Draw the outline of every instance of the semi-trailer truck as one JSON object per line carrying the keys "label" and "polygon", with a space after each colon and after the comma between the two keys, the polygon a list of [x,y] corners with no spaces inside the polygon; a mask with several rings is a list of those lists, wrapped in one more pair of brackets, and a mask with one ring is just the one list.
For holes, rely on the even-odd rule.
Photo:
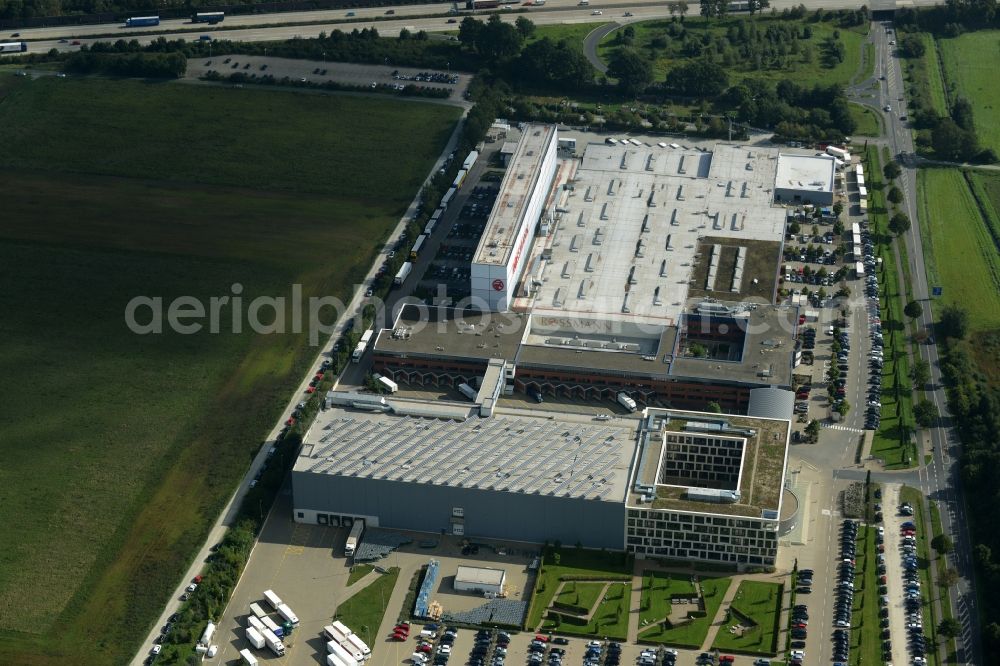
{"label": "semi-trailer truck", "polygon": [[398,391],[398,384],[392,380],[380,374],[376,373],[373,376],[378,383],[379,384],[387,389],[390,393],[394,393]]}
{"label": "semi-trailer truck", "polygon": [[358,363],[365,352],[369,343],[374,335],[374,329],[369,329],[363,334],[356,347],[352,355],[352,361]]}
{"label": "semi-trailer truck", "polygon": [[[478,151],[472,150],[468,155],[464,161],[462,168],[467,171],[474,165],[477,160],[479,155]],[[536,5],[541,4],[536,1],[535,3]]]}
{"label": "semi-trailer truck", "polygon": [[343,646],[356,654],[359,651],[362,655],[362,659],[368,659],[371,655],[371,650],[363,640],[356,634],[351,634],[347,639],[348,645]]}
{"label": "semi-trailer truck", "polygon": [[255,629],[259,632],[263,631],[265,627],[263,623],[259,618],[254,615],[249,615],[247,623],[248,627],[251,627]]}
{"label": "semi-trailer truck", "polygon": [[0,43],[0,53],[18,53],[28,51],[28,44],[24,41],[18,41],[16,42],[10,42]]}
{"label": "semi-trailer truck", "polygon": [[127,18],[125,22],[125,27],[136,27],[157,26],[160,24],[160,20],[159,16],[146,16],[142,17],[135,17]]}
{"label": "semi-trailer truck", "polygon": [[358,662],[346,648],[341,644],[335,641],[331,641],[327,643],[327,650],[329,654],[336,655],[339,660],[350,666],[358,666]]}
{"label": "semi-trailer truck", "polygon": [[268,589],[263,592],[264,599],[270,606],[274,610],[279,610],[279,606],[283,603],[280,597],[272,590]]}
{"label": "semi-trailer truck", "polygon": [[347,662],[342,658],[338,655],[332,653],[328,654],[326,660],[327,666],[357,666],[356,663],[351,663]]}
{"label": "semi-trailer truck", "polygon": [[277,606],[278,613],[295,628],[299,625],[299,620],[297,617],[287,604],[282,603]]}
{"label": "semi-trailer truck", "polygon": [[[327,637],[338,644],[346,640],[350,633],[350,631],[341,623],[337,622],[332,625],[328,625],[324,627],[324,631]],[[340,627],[337,626],[339,623]]]}
{"label": "semi-trailer truck", "polygon": [[224,12],[200,12],[192,15],[191,20],[192,23],[202,23],[215,24],[223,21],[225,17]]}
{"label": "semi-trailer truck", "polygon": [[275,635],[273,631],[267,629],[262,633],[266,646],[279,657],[284,655],[285,649],[281,640]]}
{"label": "semi-trailer truck", "polygon": [[239,654],[242,660],[242,662],[248,666],[258,666],[258,661],[256,658],[248,649],[244,648],[245,649],[240,650]]}
{"label": "semi-trailer truck", "polygon": [[245,632],[247,640],[256,648],[261,650],[265,645],[265,641],[262,633],[253,627],[247,627]]}
{"label": "semi-trailer truck", "polygon": [[631,412],[637,412],[637,404],[627,393],[623,392],[619,392],[617,395],[617,400],[620,405],[624,407]]}
{"label": "semi-trailer truck", "polygon": [[206,627],[200,639],[199,643],[204,646],[209,646],[216,630],[216,626],[213,622],[209,622]]}
{"label": "semi-trailer truck", "polygon": [[365,524],[363,519],[355,519],[351,530],[347,538],[345,545],[345,556],[349,557],[353,556],[360,541],[364,530]]}
{"label": "semi-trailer truck", "polygon": [[262,620],[267,617],[267,613],[263,609],[258,603],[251,603],[249,608],[252,614],[258,619]]}
{"label": "semi-trailer truck", "polygon": [[[353,632],[349,627],[342,622],[338,620],[333,622],[332,626],[337,630],[342,633],[344,638],[351,635]],[[338,643],[343,641],[339,640],[338,639]]]}
{"label": "semi-trailer truck", "polygon": [[403,284],[412,271],[413,263],[408,261],[402,264],[394,279],[394,284],[398,286]]}
{"label": "semi-trailer truck", "polygon": [[260,618],[262,623],[265,625],[265,629],[272,632],[278,637],[283,637],[284,633],[282,628],[272,619],[266,615],[264,617]]}
{"label": "semi-trailer truck", "polygon": [[351,640],[355,636],[352,634],[346,641],[340,644],[341,649],[343,649],[356,664],[362,664],[365,658],[364,652],[354,645]]}
{"label": "semi-trailer truck", "polygon": [[462,383],[458,385],[458,390],[466,397],[470,400],[475,401],[478,394],[479,393],[468,384]]}

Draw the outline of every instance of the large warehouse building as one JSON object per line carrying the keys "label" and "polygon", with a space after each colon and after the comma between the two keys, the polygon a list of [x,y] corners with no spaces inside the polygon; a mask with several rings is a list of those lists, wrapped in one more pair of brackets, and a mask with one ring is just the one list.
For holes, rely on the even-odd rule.
{"label": "large warehouse building", "polygon": [[339,526],[363,517],[367,525],[413,531],[540,543],[557,540],[597,548],[628,550],[640,556],[664,556],[747,565],[773,564],[777,549],[777,533],[790,421],[651,409],[641,416],[598,421],[593,415],[502,409],[489,418],[478,418],[470,405],[354,395],[322,412],[308,433],[292,474],[295,521]]}
{"label": "large warehouse building", "polygon": [[639,142],[586,144],[581,156],[556,160],[556,130],[529,124],[513,158],[472,267],[472,293],[490,304],[483,315],[406,308],[376,340],[373,357],[376,370],[404,383],[453,386],[482,377],[491,358],[506,362],[507,391],[526,390],[591,399],[612,399],[622,389],[646,403],[700,409],[715,401],[727,412],[746,413],[752,389],[791,389],[797,308],[774,305],[787,211],[774,203],[775,177],[782,167],[776,149],[718,144],[711,151]]}
{"label": "large warehouse building", "polygon": [[779,155],[774,194],[775,201],[793,204],[812,204],[820,206],[828,206],[833,204],[836,173],[836,159],[830,155],[805,155],[783,153]]}
{"label": "large warehouse building", "polygon": [[557,135],[555,126],[531,125],[526,129],[511,159],[500,188],[500,192],[472,260],[470,276],[472,298],[481,300],[490,311],[502,311],[507,309],[515,286],[523,274],[529,249],[556,171],[557,155]]}

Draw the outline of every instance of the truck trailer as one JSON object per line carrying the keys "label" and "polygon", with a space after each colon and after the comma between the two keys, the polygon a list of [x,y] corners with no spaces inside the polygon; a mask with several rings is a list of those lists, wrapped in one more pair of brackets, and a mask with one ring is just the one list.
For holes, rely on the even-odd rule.
{"label": "truck trailer", "polygon": [[620,405],[624,407],[630,412],[637,412],[637,405],[635,401],[628,394],[624,392],[619,392],[617,395],[617,400]]}
{"label": "truck trailer", "polygon": [[247,623],[248,627],[251,627],[255,629],[259,632],[262,632],[265,627],[263,623],[258,617],[254,615],[249,615]]}
{"label": "truck trailer", "polygon": [[266,645],[277,656],[283,656],[285,651],[282,641],[276,636],[274,632],[267,628],[263,633],[263,637]]}
{"label": "truck trailer", "polygon": [[343,646],[350,651],[356,654],[360,651],[362,658],[358,660],[359,662],[363,659],[368,659],[371,655],[371,650],[363,640],[356,634],[351,634],[347,639],[348,645]]}
{"label": "truck trailer", "polygon": [[332,625],[328,625],[324,627],[324,632],[327,637],[338,644],[346,640],[350,634],[350,630],[340,622],[336,622]]}
{"label": "truck trailer", "polygon": [[212,637],[214,636],[216,630],[216,626],[213,622],[209,622],[206,627],[203,633],[199,642],[202,645],[206,646],[206,647],[210,645]]}
{"label": "truck trailer", "polygon": [[352,361],[356,363],[359,362],[374,334],[374,329],[369,329],[363,334],[356,347],[352,355]]}
{"label": "truck trailer", "polygon": [[411,260],[416,260],[418,257],[426,241],[427,237],[425,234],[421,234],[416,240],[411,250],[410,255]]}
{"label": "truck trailer", "polygon": [[242,663],[248,666],[257,666],[259,662],[256,658],[248,649],[245,648],[240,650],[239,654],[242,660]]}
{"label": "truck trailer", "polygon": [[412,271],[413,266],[412,262],[407,261],[402,264],[394,279],[394,284],[398,286],[403,284]]}
{"label": "truck trailer", "polygon": [[252,614],[257,618],[262,621],[266,616],[267,618],[267,613],[263,609],[258,603],[251,603],[249,608]]}
{"label": "truck trailer", "polygon": [[266,615],[264,617],[260,618],[265,627],[265,630],[269,631],[273,633],[278,637],[283,637],[284,632],[282,628],[271,618]]}
{"label": "truck trailer", "polygon": [[265,646],[265,641],[262,633],[253,627],[247,627],[245,634],[248,642],[259,650]]}
{"label": "truck trailer", "polygon": [[273,590],[268,589],[263,592],[263,595],[265,600],[273,610],[278,610],[278,607],[283,603],[279,596],[274,593]]}
{"label": "truck trailer", "polygon": [[327,643],[327,650],[329,654],[335,655],[338,660],[349,666],[358,666],[358,662],[352,655],[350,651],[341,644],[335,641],[331,641]]}
{"label": "truck trailer", "polygon": [[295,628],[299,625],[299,620],[297,617],[287,604],[283,603],[280,603],[277,608],[278,613]]}
{"label": "truck trailer", "polygon": [[468,384],[462,383],[458,385],[458,390],[466,397],[470,400],[475,401],[478,394],[478,392]]}
{"label": "truck trailer", "polygon": [[398,384],[392,380],[380,374],[377,373],[373,375],[375,379],[379,384],[387,389],[390,393],[394,393],[398,391]]}
{"label": "truck trailer", "polygon": [[[465,159],[463,163],[463,167],[461,167],[467,171],[470,170],[472,166],[476,163],[479,155],[478,151],[472,150]],[[535,3],[536,5],[541,4],[536,1]]]}
{"label": "truck trailer", "polygon": [[125,27],[138,27],[157,26],[160,24],[160,20],[159,16],[145,16],[143,17],[133,17],[125,19]]}
{"label": "truck trailer", "polygon": [[363,519],[355,519],[351,530],[347,538],[345,545],[345,556],[349,557],[353,556],[360,541],[364,530],[365,524]]}
{"label": "truck trailer", "polygon": [[329,653],[331,654],[327,654],[326,662],[327,666],[358,666],[354,663],[349,663],[343,660],[342,658],[335,654]]}

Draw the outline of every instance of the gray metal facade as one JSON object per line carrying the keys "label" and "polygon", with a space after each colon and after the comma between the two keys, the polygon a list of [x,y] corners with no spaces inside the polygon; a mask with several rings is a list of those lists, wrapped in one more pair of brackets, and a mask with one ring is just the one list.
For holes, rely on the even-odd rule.
{"label": "gray metal facade", "polygon": [[[378,479],[351,477],[293,470],[294,520],[307,523],[340,524],[339,516],[376,518],[379,527],[438,533],[452,533],[454,522],[464,523],[464,536],[540,543],[559,540],[566,544],[582,543],[584,547],[624,549],[625,500],[617,502],[534,494],[503,492]],[[455,517],[455,509],[460,509],[461,517]]]}

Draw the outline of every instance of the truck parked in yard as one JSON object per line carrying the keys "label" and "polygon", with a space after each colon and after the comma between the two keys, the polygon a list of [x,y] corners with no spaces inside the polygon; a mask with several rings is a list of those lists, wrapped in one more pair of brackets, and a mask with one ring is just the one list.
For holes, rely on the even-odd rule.
{"label": "truck parked in yard", "polygon": [[350,652],[353,652],[354,654],[361,653],[362,657],[357,661],[370,658],[371,654],[371,650],[363,640],[356,634],[351,634],[347,640],[348,645],[343,646]]}
{"label": "truck parked in yard", "polygon": [[259,632],[262,632],[264,628],[266,628],[262,621],[258,617],[254,615],[249,615],[247,625],[255,629]]}
{"label": "truck parked in yard", "polygon": [[262,633],[253,627],[247,627],[245,634],[248,642],[256,648],[260,649],[265,646],[265,641]]}
{"label": "truck parked in yard", "polygon": [[631,412],[637,412],[637,405],[635,401],[628,394],[624,392],[619,392],[617,395],[617,400],[619,404]]}
{"label": "truck parked in yard", "polygon": [[354,520],[352,528],[347,538],[345,545],[345,556],[349,557],[353,556],[363,534],[365,523],[363,519],[358,518]]}
{"label": "truck parked in yard", "polygon": [[357,666],[356,663],[349,663],[345,661],[340,657],[335,654],[331,653],[327,655],[326,662],[327,666]]}
{"label": "truck parked in yard", "polygon": [[398,384],[392,380],[380,374],[376,373],[373,376],[378,383],[389,391],[389,393],[394,393],[398,391]]}
{"label": "truck parked in yard", "polygon": [[327,642],[327,649],[329,654],[335,655],[338,660],[349,666],[358,666],[358,662],[351,653],[351,652],[342,645],[334,641]]}
{"label": "truck parked in yard", "polygon": [[412,271],[413,266],[412,262],[407,261],[402,264],[394,279],[394,284],[398,286],[403,284]]}
{"label": "truck parked in yard", "polygon": [[263,634],[266,646],[277,656],[283,656],[285,652],[284,646],[281,640],[270,629],[266,629]]}
{"label": "truck parked in yard", "polygon": [[277,606],[278,613],[295,628],[299,625],[299,620],[297,617],[287,604],[282,603]]}
{"label": "truck parked in yard", "polygon": [[282,603],[282,601],[279,596],[269,589],[264,591],[263,594],[265,600],[270,606],[273,610],[277,610]]}
{"label": "truck parked in yard", "polygon": [[257,666],[259,662],[253,654],[249,650],[245,648],[241,650],[239,654],[242,660],[242,663],[248,666]]}
{"label": "truck parked in yard", "polygon": [[468,384],[462,383],[458,385],[458,390],[466,397],[470,400],[475,401],[478,394],[479,393]]}
{"label": "truck parked in yard", "polygon": [[347,639],[351,632],[344,624],[338,621],[333,624],[324,627],[324,632],[328,638],[339,644]]}

